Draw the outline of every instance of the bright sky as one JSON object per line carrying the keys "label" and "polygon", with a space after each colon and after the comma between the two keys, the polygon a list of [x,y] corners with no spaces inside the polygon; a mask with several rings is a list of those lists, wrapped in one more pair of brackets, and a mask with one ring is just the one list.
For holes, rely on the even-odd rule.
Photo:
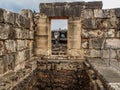
{"label": "bright sky", "polygon": [[[42,3],[51,2],[67,2],[82,1],[102,1],[103,3],[103,9],[116,8],[120,8],[120,0],[0,0],[0,8],[4,8],[11,11],[16,12],[20,13],[18,12],[22,9],[29,9],[37,11],[39,11],[39,5],[42,1]],[[62,28],[68,27],[67,26],[67,21],[61,22],[60,20],[60,24]],[[54,25],[53,29],[56,29],[57,28],[58,24],[57,23],[59,22],[53,21],[54,24],[57,24],[57,25]]]}

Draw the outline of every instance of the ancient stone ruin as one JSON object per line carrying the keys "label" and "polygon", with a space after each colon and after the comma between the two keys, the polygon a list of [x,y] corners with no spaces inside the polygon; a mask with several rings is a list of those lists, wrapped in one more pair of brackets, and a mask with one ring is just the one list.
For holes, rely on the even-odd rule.
{"label": "ancient stone ruin", "polygon": [[[103,4],[99,1],[94,2],[82,2],[46,3],[40,3],[40,13],[30,11],[26,9],[21,10],[19,14],[8,11],[4,9],[0,8],[0,90],[120,90],[120,57],[120,8],[112,9],[102,9]],[[68,29],[67,34],[66,52],[62,51],[64,54],[53,55],[52,51],[53,51],[52,39],[51,35],[52,35],[50,28],[52,19],[68,19]],[[61,53],[58,50],[57,53]]]}

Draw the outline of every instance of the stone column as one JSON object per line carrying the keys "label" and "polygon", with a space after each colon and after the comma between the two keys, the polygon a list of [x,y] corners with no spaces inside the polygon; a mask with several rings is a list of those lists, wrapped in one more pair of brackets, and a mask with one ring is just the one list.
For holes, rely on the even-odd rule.
{"label": "stone column", "polygon": [[49,40],[50,36],[49,29],[49,20],[47,16],[43,14],[40,14],[39,17],[37,28],[35,35],[35,43],[36,41],[35,45],[36,43],[35,48],[35,54],[38,55],[48,56],[50,54],[50,50],[49,45],[50,47],[49,42],[50,44]]}
{"label": "stone column", "polygon": [[67,48],[68,46],[68,56],[78,57],[76,58],[80,57],[78,58],[83,58],[83,51],[81,47],[81,21],[79,17],[71,18],[73,17],[69,18],[68,23],[68,43]]}

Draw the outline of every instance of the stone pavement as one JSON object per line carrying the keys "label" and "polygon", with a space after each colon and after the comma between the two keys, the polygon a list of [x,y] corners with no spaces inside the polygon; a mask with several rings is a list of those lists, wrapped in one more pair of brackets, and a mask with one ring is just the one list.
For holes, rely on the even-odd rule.
{"label": "stone pavement", "polygon": [[112,89],[109,90],[120,90],[120,71],[119,71],[114,68],[107,65],[103,60],[97,59],[88,59],[87,61],[91,64],[92,68],[97,72],[98,76],[102,78],[106,83],[107,81],[108,86]]}

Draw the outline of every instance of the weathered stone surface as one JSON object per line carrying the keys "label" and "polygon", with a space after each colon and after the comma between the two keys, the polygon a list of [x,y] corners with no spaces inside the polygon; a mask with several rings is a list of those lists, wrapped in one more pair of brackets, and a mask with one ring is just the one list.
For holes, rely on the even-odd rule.
{"label": "weathered stone surface", "polygon": [[105,47],[108,48],[111,46],[113,48],[120,48],[120,39],[107,39],[106,42]]}
{"label": "weathered stone surface", "polygon": [[115,13],[115,9],[110,9],[110,18],[115,18],[116,17]]}
{"label": "weathered stone surface", "polygon": [[28,48],[25,52],[25,56],[26,60],[29,60],[30,58],[30,50]]}
{"label": "weathered stone surface", "polygon": [[16,28],[15,27],[16,34],[16,38],[19,39],[29,39],[30,37],[30,31],[26,29]]}
{"label": "weathered stone surface", "polygon": [[115,29],[109,29],[107,35],[107,37],[115,37]]}
{"label": "weathered stone surface", "polygon": [[0,74],[3,74],[4,72],[4,66],[3,57],[0,57]]}
{"label": "weathered stone surface", "polygon": [[0,29],[0,38],[3,39],[15,39],[16,35],[16,33],[14,29],[11,25],[3,24],[1,24],[0,27],[1,31]]}
{"label": "weathered stone surface", "polygon": [[29,39],[34,39],[34,31],[32,30],[33,31],[29,31]]}
{"label": "weathered stone surface", "polygon": [[119,19],[115,17],[111,17],[109,22],[110,24],[110,28],[118,28],[119,20]]}
{"label": "weathered stone surface", "polygon": [[120,61],[120,49],[118,49],[117,52],[117,60]]}
{"label": "weathered stone surface", "polygon": [[103,18],[103,13],[102,9],[95,9],[94,12],[94,17],[97,18]]}
{"label": "weathered stone surface", "polygon": [[106,29],[111,28],[110,22],[109,19],[104,19],[106,20],[98,21],[99,23],[98,22],[99,28]]}
{"label": "weathered stone surface", "polygon": [[116,33],[116,37],[119,38],[120,38],[120,31],[117,31]]}
{"label": "weathered stone surface", "polygon": [[5,66],[5,71],[13,70],[15,66],[15,54],[8,54],[4,56],[3,57],[3,58]]}
{"label": "weathered stone surface", "polygon": [[40,9],[41,13],[43,13],[49,17],[54,16],[66,16],[64,17],[72,16],[79,17],[81,15],[81,11],[83,8],[88,9],[102,9],[102,2],[74,2],[70,3],[67,2],[63,3],[41,3],[40,5]]}
{"label": "weathered stone surface", "polygon": [[120,27],[118,27],[119,25],[118,26],[119,22],[118,18],[117,18],[113,16],[112,18],[108,19],[109,18],[105,19],[96,19],[96,22],[97,28],[102,29],[116,29]]}
{"label": "weathered stone surface", "polygon": [[16,56],[16,60],[15,65],[17,65],[23,62],[28,59],[29,59],[30,55],[29,54],[29,50],[25,49],[27,50],[24,50],[17,52]]}
{"label": "weathered stone surface", "polygon": [[16,20],[16,22],[14,23],[16,23],[18,27],[30,28],[30,20],[29,19],[18,14],[15,14]]}
{"label": "weathered stone surface", "polygon": [[116,17],[119,17],[120,19],[120,8],[116,8],[118,9],[115,9],[115,13]]}
{"label": "weathered stone surface", "polygon": [[0,22],[3,22],[4,20],[4,9],[1,9],[0,7]]}
{"label": "weathered stone surface", "polygon": [[19,28],[15,28],[16,33],[16,37],[17,39],[24,38],[23,33],[24,31],[23,30]]}
{"label": "weathered stone surface", "polygon": [[5,41],[5,45],[7,52],[6,50],[7,53],[16,52],[16,41],[14,40],[7,40]]}
{"label": "weathered stone surface", "polygon": [[87,39],[83,39],[85,40],[82,40],[82,48],[88,48],[88,44],[89,44]]}
{"label": "weathered stone surface", "polygon": [[33,14],[32,10],[28,9],[22,9],[20,12],[21,15],[26,17],[30,19],[30,30],[33,30],[33,25],[34,27],[33,20]]}
{"label": "weathered stone surface", "polygon": [[117,29],[120,30],[120,18],[116,18],[118,19]]}
{"label": "weathered stone surface", "polygon": [[108,9],[102,10],[103,12],[103,18],[110,18],[110,10]]}
{"label": "weathered stone surface", "polygon": [[99,30],[95,30],[93,31],[89,31],[88,34],[89,38],[99,38],[104,36],[104,35],[103,31]]}
{"label": "weathered stone surface", "polygon": [[27,48],[28,46],[27,40],[17,40],[17,50],[22,50]]}
{"label": "weathered stone surface", "polygon": [[102,3],[101,1],[94,1],[92,2],[86,2],[86,6],[85,4],[86,7],[84,8],[89,9],[102,9],[103,4]]}
{"label": "weathered stone surface", "polygon": [[12,33],[13,32],[9,32],[12,31],[12,29],[10,25],[4,24],[0,24],[0,39],[7,39],[11,37]]}
{"label": "weathered stone surface", "polygon": [[[90,18],[93,18],[94,14],[93,16],[93,10],[89,9],[85,9],[87,10],[84,10],[82,15],[84,16],[81,16],[87,19]],[[82,17],[82,19],[83,19],[83,18]]]}
{"label": "weathered stone surface", "polygon": [[92,49],[97,48],[101,48],[103,42],[103,38],[93,38],[95,39],[90,39],[89,42],[89,48],[94,48]]}
{"label": "weathered stone surface", "polygon": [[31,18],[32,20],[33,16],[32,10],[28,9],[22,9],[20,12],[21,15],[27,18]]}
{"label": "weathered stone surface", "polygon": [[90,49],[92,50],[86,50],[85,53],[85,57],[86,57],[99,58],[100,56],[100,50]]}
{"label": "weathered stone surface", "polygon": [[[64,17],[69,16],[75,16],[79,17],[81,15],[81,11],[80,13],[82,6],[80,5],[76,5],[76,6],[69,3],[60,3],[59,5],[56,3],[52,4],[54,3],[49,3],[49,5],[44,3],[42,3],[39,5],[43,8],[40,8],[41,13],[43,13],[48,16],[50,17],[51,16],[66,16]],[[83,3],[84,2],[79,2],[79,4]],[[49,7],[50,6],[52,7]]]}
{"label": "weathered stone surface", "polygon": [[5,49],[4,44],[1,40],[0,42],[0,56],[5,54]]}
{"label": "weathered stone surface", "polygon": [[115,59],[116,57],[116,51],[115,50],[111,50],[111,55],[109,56],[110,51],[108,50],[103,50],[103,58],[109,58],[110,57]]}
{"label": "weathered stone surface", "polygon": [[82,38],[88,38],[89,36],[88,31],[83,29],[82,30],[81,34],[82,32],[81,36],[82,34]]}
{"label": "weathered stone surface", "polygon": [[25,18],[23,23],[24,23],[25,28],[30,29],[30,19],[29,18]]}
{"label": "weathered stone surface", "polygon": [[9,23],[14,25],[15,21],[15,14],[12,12],[8,11],[4,11],[4,19],[6,23]]}
{"label": "weathered stone surface", "polygon": [[39,55],[37,56],[42,55],[46,55],[47,56],[49,52],[47,51],[49,50],[45,49],[44,50],[40,48],[34,48],[35,52],[35,55]]}
{"label": "weathered stone surface", "polygon": [[33,40],[29,40],[28,43],[30,51],[30,57],[33,56],[34,52],[34,49],[33,44],[34,44]]}
{"label": "weathered stone surface", "polygon": [[23,22],[21,22],[22,16],[20,16],[20,15],[16,13],[15,15],[16,19],[16,21],[15,22],[18,27],[21,27],[23,24]]}
{"label": "weathered stone surface", "polygon": [[82,27],[85,29],[97,29],[97,24],[95,19],[90,19],[92,18],[88,19],[84,19],[82,22]]}
{"label": "weathered stone surface", "polygon": [[95,9],[94,12],[94,17],[96,18],[105,19],[110,18],[110,10],[108,9],[103,10],[101,9]]}

